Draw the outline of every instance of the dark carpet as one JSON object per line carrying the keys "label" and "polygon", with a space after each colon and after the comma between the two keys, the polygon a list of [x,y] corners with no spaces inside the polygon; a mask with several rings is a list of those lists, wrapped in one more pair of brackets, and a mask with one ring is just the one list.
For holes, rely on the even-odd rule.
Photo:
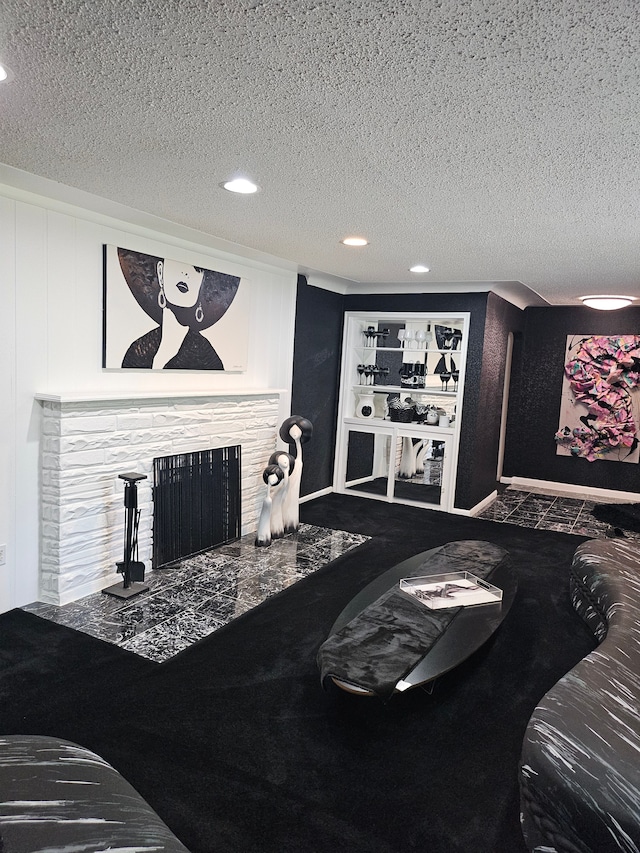
{"label": "dark carpet", "polygon": [[595,518],[616,527],[635,532],[640,532],[640,503],[633,503],[627,504],[614,503],[610,504],[596,504],[591,513]]}
{"label": "dark carpet", "polygon": [[[518,806],[518,762],[524,729],[532,710],[544,693],[595,645],[590,634],[571,607],[568,591],[568,566],[581,537],[456,516],[349,496],[329,495],[301,506],[301,521],[372,535],[372,539],[161,665],[18,610],[0,616],[0,711],[3,732],[51,734],[77,741],[104,756],[138,789],[193,853],[375,853],[471,853],[524,853]],[[321,688],[314,657],[343,605],[365,584],[393,564],[417,552],[458,539],[484,539],[510,551],[520,584],[512,611],[490,643],[438,682],[431,695],[417,688],[386,703]]]}

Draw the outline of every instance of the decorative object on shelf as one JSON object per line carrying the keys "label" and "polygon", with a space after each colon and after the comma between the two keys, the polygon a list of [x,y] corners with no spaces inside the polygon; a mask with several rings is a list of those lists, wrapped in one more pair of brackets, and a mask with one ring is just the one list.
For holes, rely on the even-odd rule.
{"label": "decorative object on shelf", "polygon": [[415,331],[411,329],[405,328],[404,337],[404,349],[415,349]]}
{"label": "decorative object on shelf", "polygon": [[420,388],[425,386],[425,365],[421,362],[410,363],[409,361],[402,364],[399,372],[401,379],[401,387]]}
{"label": "decorative object on shelf", "polygon": [[458,389],[459,375],[459,371],[456,369],[454,369],[451,374],[451,377],[454,383],[454,391],[456,391],[456,393]]}
{"label": "decorative object on shelf", "polygon": [[415,417],[416,423],[421,424],[425,422],[429,408],[428,406],[424,404],[416,403],[414,407],[415,413]]}
{"label": "decorative object on shelf", "polygon": [[442,385],[442,390],[448,390],[448,384],[450,380],[451,382],[452,377],[452,373],[447,370],[440,373],[440,378]]}
{"label": "decorative object on shelf", "polygon": [[[379,367],[376,365],[373,372],[374,374],[374,384],[380,384],[384,385],[386,381],[386,377],[390,374],[390,367]],[[377,376],[381,381],[379,382],[375,381]]]}
{"label": "decorative object on shelf", "polygon": [[384,344],[385,339],[389,336],[390,332],[389,328],[383,328],[382,330],[378,330],[373,326],[368,326],[366,330],[363,333],[365,337],[365,345],[368,347],[373,347],[379,344],[381,339]]}
{"label": "decorative object on shelf", "polygon": [[356,417],[367,419],[375,417],[375,396],[373,392],[359,392],[355,411]]}
{"label": "decorative object on shelf", "polygon": [[[376,364],[372,365],[360,364],[357,366],[357,370],[359,377],[359,384],[363,386],[370,386],[376,384],[383,384],[390,371],[389,367],[380,367]],[[377,382],[377,379],[382,379],[382,382]]]}
{"label": "decorative object on shelf", "polygon": [[637,463],[640,459],[638,432],[640,413],[640,335],[602,336],[569,336],[567,339],[559,429],[555,435],[558,454],[576,456],[592,461],[605,460]]}
{"label": "decorative object on shelf", "polygon": [[388,405],[389,409],[389,416],[390,420],[395,422],[410,423],[413,418],[414,408],[412,400],[402,401],[399,397],[395,397],[390,400]]}
{"label": "decorative object on shelf", "polygon": [[293,443],[295,450],[294,463],[290,469],[288,489],[283,505],[283,521],[285,533],[293,532],[299,528],[299,499],[301,482],[303,470],[303,460],[302,445],[307,443],[311,440],[313,433],[313,424],[306,418],[295,414],[284,420],[279,431],[279,435],[282,441],[290,445]]}
{"label": "decorative object on shelf", "polygon": [[429,409],[426,416],[426,422],[430,425],[434,425],[438,424],[439,420],[439,410],[435,407],[431,406]]}
{"label": "decorative object on shelf", "polygon": [[397,337],[400,343],[400,347],[404,349],[405,328],[403,327],[399,329],[397,333]]}
{"label": "decorative object on shelf", "polygon": [[388,410],[387,395],[379,393],[373,394],[374,400],[374,417],[380,419],[386,419],[388,415]]}
{"label": "decorative object on shelf", "polygon": [[148,590],[149,586],[144,584],[145,570],[145,564],[138,560],[138,530],[141,511],[138,507],[137,498],[137,483],[142,480],[147,479],[147,475],[136,473],[119,474],[119,478],[125,481],[124,498],[124,505],[126,510],[124,556],[122,561],[116,563],[116,569],[123,577],[123,585],[116,584],[102,590],[103,593],[124,599],[128,599]]}
{"label": "decorative object on shelf", "polygon": [[454,329],[451,341],[451,349],[456,350],[461,345],[462,337],[462,333],[459,329]]}
{"label": "decorative object on shelf", "polygon": [[452,349],[453,336],[455,330],[450,327],[435,325],[435,330],[437,349],[442,350],[448,350]]}
{"label": "decorative object on shelf", "polygon": [[428,324],[426,329],[420,329],[415,332],[415,338],[417,349],[423,349],[428,348],[429,344],[433,341],[433,335],[430,324]]}
{"label": "decorative object on shelf", "polygon": [[270,546],[272,541],[271,532],[272,494],[273,489],[282,482],[284,475],[283,471],[279,465],[272,464],[266,467],[263,472],[263,480],[267,486],[267,490],[263,502],[260,515],[255,542],[255,547],[266,547]]}
{"label": "decorative object on shelf", "polygon": [[439,415],[438,426],[444,428],[449,428],[450,426],[450,419],[448,415],[445,414]]}
{"label": "decorative object on shelf", "polygon": [[269,465],[276,465],[281,468],[283,475],[280,485],[274,490],[271,511],[271,539],[282,538],[285,534],[283,508],[289,485],[289,479],[291,472],[295,466],[295,460],[293,456],[284,451],[276,451],[269,457]]}

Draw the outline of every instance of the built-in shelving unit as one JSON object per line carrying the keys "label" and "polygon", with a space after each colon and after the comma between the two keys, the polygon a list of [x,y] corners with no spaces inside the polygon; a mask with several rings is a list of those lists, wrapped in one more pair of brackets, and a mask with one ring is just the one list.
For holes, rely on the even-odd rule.
{"label": "built-in shelving unit", "polygon": [[445,510],[453,506],[469,320],[469,315],[417,314],[347,312],[345,319],[335,478],[335,490],[383,500],[422,505]]}

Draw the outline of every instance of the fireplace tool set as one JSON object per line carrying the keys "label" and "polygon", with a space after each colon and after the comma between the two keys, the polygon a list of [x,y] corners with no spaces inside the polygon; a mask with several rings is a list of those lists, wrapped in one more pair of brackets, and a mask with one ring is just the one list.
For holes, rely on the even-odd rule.
{"label": "fireplace tool set", "polygon": [[117,584],[102,590],[103,593],[121,598],[127,599],[146,591],[150,588],[143,583],[145,574],[145,564],[138,559],[138,529],[141,510],[138,509],[137,500],[137,483],[141,480],[147,479],[146,475],[137,473],[120,474],[119,478],[125,481],[124,504],[126,510],[124,556],[122,561],[116,562],[116,570],[123,575],[123,585]]}

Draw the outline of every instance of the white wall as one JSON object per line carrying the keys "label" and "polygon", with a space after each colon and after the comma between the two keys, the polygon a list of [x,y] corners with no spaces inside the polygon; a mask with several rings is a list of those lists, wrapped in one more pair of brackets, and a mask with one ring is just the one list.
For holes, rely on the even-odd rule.
{"label": "white wall", "polygon": [[[0,612],[38,599],[39,564],[39,455],[41,408],[33,394],[181,392],[210,390],[291,389],[295,311],[296,273],[291,264],[266,262],[236,246],[234,251],[212,247],[212,239],[163,222],[161,230],[144,226],[137,211],[117,219],[96,209],[73,206],[52,195],[48,197],[14,186],[0,184],[0,347],[2,416],[0,422],[0,544],[6,545],[6,565],[0,567]],[[102,244],[121,245],[141,252],[174,258],[250,279],[252,288],[248,367],[245,374],[175,371],[108,371],[102,369]],[[289,415],[289,393],[283,394],[282,417]]]}

